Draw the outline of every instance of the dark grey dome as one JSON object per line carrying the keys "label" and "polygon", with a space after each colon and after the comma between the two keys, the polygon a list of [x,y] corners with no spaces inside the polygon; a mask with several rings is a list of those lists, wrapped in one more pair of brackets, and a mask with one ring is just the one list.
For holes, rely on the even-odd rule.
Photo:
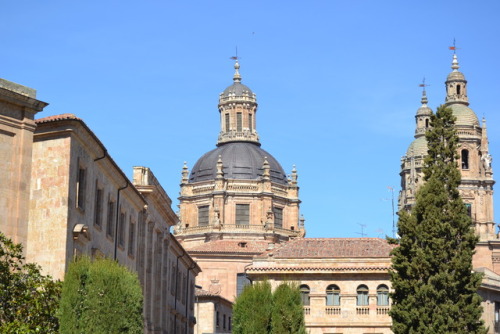
{"label": "dark grey dome", "polygon": [[246,142],[230,142],[222,145],[213,150],[206,153],[198,160],[192,169],[189,179],[190,183],[215,179],[217,170],[217,162],[220,156],[222,157],[224,177],[230,179],[245,179],[249,180],[258,179],[262,176],[264,159],[266,158],[270,166],[270,175],[273,182],[283,184],[287,184],[287,178],[283,169],[277,160],[270,154],[266,151],[260,148],[257,144]]}
{"label": "dark grey dome", "polygon": [[226,97],[235,96],[246,96],[253,97],[253,93],[251,89],[247,86],[238,82],[234,82],[231,86],[227,87],[222,94],[222,96]]}

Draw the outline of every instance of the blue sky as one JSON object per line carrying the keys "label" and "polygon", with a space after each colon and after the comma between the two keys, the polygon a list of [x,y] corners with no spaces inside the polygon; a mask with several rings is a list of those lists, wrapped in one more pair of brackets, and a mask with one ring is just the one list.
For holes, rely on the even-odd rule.
{"label": "blue sky", "polygon": [[51,104],[38,117],[72,112],[84,120],[99,137],[128,176],[134,165],[149,166],[176,204],[183,161],[191,168],[202,154],[214,148],[219,130],[218,95],[232,82],[233,62],[230,58],[238,46],[243,82],[256,92],[258,101],[257,126],[263,148],[273,154],[288,173],[296,164],[299,175],[301,210],[306,219],[307,235],[311,237],[358,237],[363,230],[367,236],[380,237],[392,234],[391,185],[398,193],[400,160],[413,138],[415,113],[420,105],[421,90],[418,86],[425,75],[430,106],[434,109],[445,100],[445,78],[450,71],[452,55],[448,48],[456,37],[461,70],[467,78],[470,106],[479,116],[487,118],[491,152],[495,160],[500,158],[500,120],[498,98],[500,94],[499,26],[500,1],[494,1],[245,1],[93,1],[2,1],[0,13],[0,77],[37,89],[38,98]]}

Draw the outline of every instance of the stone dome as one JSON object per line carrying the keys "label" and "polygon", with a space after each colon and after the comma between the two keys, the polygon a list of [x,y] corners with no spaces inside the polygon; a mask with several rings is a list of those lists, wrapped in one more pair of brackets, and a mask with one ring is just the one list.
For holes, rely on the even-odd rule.
{"label": "stone dome", "polygon": [[407,150],[406,155],[407,157],[414,156],[420,156],[427,155],[428,148],[427,145],[427,141],[424,135],[420,137],[416,138],[410,145]]}
{"label": "stone dome", "polygon": [[453,71],[448,75],[447,80],[448,81],[454,81],[456,80],[465,81],[465,77],[463,73],[458,71]]}
{"label": "stone dome", "polygon": [[254,94],[251,89],[247,86],[238,82],[234,82],[231,86],[227,87],[221,94],[221,97],[233,97],[237,96],[239,97],[243,96],[254,97]]}
{"label": "stone dome", "polygon": [[465,105],[464,104],[454,103],[447,106],[452,109],[453,113],[453,114],[456,118],[455,124],[459,126],[479,126],[479,122],[477,116],[473,110]]}
{"label": "stone dome", "polygon": [[422,105],[417,111],[416,116],[429,116],[433,114],[432,109],[425,104],[426,105]]}
{"label": "stone dome", "polygon": [[222,145],[213,150],[206,153],[198,160],[192,169],[189,179],[190,184],[191,183],[216,179],[217,165],[217,161],[221,155],[223,166],[224,178],[231,179],[240,179],[253,180],[258,179],[262,176],[264,159],[267,159],[270,167],[270,173],[271,181],[286,185],[288,182],[285,172],[277,160],[269,153],[258,146],[260,145],[249,142],[231,142]]}

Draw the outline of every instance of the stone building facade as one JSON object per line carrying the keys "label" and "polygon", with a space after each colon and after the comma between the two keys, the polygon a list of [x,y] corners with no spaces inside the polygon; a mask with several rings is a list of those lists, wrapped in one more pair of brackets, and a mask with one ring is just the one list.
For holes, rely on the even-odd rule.
{"label": "stone building facade", "polygon": [[[493,184],[492,157],[489,152],[489,145],[485,118],[480,123],[476,114],[469,106],[467,91],[467,81],[464,74],[459,71],[459,63],[455,53],[452,62],[452,69],[445,82],[446,91],[445,106],[451,108],[456,119],[455,124],[459,140],[459,146],[457,152],[459,158],[457,162],[462,177],[459,191],[471,217],[474,227],[479,239],[473,259],[474,270],[484,273],[483,282],[479,292],[484,299],[483,306],[484,310],[483,317],[491,333],[500,333],[500,239],[495,225],[493,211]],[[401,159],[401,190],[399,198],[399,208],[410,210],[414,204],[416,192],[424,182],[423,175],[424,160],[427,153],[427,142],[424,134],[430,125],[430,119],[433,113],[432,109],[427,106],[428,102],[424,86],[421,103],[421,107],[417,110],[416,119],[415,139],[410,145],[405,155]]]}
{"label": "stone building facade", "polygon": [[9,219],[0,223],[0,230],[13,239],[24,244],[26,261],[39,263],[45,272],[58,279],[63,279],[68,265],[76,255],[84,254],[94,257],[105,256],[116,260],[138,274],[144,293],[145,333],[193,333],[194,320],[194,280],[200,269],[175,238],[169,232],[170,227],[176,224],[178,218],[171,208],[171,201],[149,168],[135,166],[131,182],[109,155],[105,147],[82,120],[71,114],[52,116],[34,120],[35,111],[40,111],[47,104],[35,99],[35,91],[7,81],[0,81],[0,124],[0,156],[5,157],[0,164],[1,181],[8,185],[0,196],[0,201],[7,209]]}

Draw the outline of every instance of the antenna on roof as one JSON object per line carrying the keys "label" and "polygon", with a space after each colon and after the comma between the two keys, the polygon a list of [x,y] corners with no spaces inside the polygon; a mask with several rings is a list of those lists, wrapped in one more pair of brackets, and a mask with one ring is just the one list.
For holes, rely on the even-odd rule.
{"label": "antenna on roof", "polygon": [[355,232],[360,235],[362,236],[360,237],[366,237],[366,232],[365,234],[364,230],[366,226],[366,224],[363,224],[359,223],[357,224],[361,226],[361,232]]}

